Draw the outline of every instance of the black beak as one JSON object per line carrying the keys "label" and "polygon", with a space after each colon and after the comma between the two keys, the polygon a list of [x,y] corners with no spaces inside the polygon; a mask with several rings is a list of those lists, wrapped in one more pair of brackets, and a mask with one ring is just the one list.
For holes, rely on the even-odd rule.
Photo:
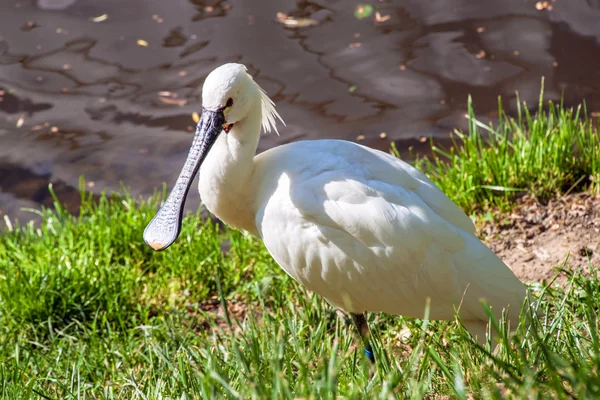
{"label": "black beak", "polygon": [[193,180],[201,165],[223,128],[225,121],[222,109],[214,111],[203,108],[201,118],[198,124],[192,145],[184,165],[174,186],[163,205],[146,228],[143,235],[145,243],[156,251],[164,250],[174,242],[180,233],[185,201]]}

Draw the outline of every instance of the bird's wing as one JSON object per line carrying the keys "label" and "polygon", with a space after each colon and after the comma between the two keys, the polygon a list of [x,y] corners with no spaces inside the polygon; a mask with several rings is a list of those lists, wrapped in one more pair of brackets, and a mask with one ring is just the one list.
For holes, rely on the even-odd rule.
{"label": "bird's wing", "polygon": [[[470,225],[463,221],[453,225],[452,204],[439,190],[430,189],[428,180],[416,179],[413,171],[402,168],[394,168],[394,164],[360,148],[328,149],[323,145],[286,154],[279,164],[277,187],[257,215],[257,225],[270,252],[282,267],[303,284],[344,309],[382,311],[422,317],[427,296],[432,300],[432,318],[450,318],[463,299],[468,299],[468,316],[481,316],[481,306],[470,298],[485,296],[491,304],[508,304],[520,299],[522,285],[507,267],[471,233]],[[467,296],[464,289],[471,285]]]}
{"label": "bird's wing", "polygon": [[391,166],[406,173],[419,183],[419,187],[415,191],[424,202],[439,216],[457,227],[470,233],[475,233],[475,227],[473,221],[452,201],[424,174],[409,164],[389,154],[374,149],[364,148],[386,164]]}

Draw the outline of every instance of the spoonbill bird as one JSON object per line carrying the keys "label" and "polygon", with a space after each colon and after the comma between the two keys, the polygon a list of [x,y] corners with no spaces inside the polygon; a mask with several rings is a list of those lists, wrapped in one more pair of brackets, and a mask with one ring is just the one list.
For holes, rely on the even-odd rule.
{"label": "spoonbill bird", "polygon": [[527,289],[506,265],[475,236],[472,220],[423,174],[408,164],[388,154],[347,141],[337,140],[300,141],[276,147],[256,156],[261,127],[265,132],[276,131],[276,119],[281,119],[273,103],[241,64],[230,63],[220,66],[210,73],[204,82],[202,112],[187,159],[172,191],[144,232],[144,241],[156,251],[164,250],[176,240],[181,228],[184,201],[195,175],[200,171],[199,190],[204,206],[225,223],[261,238],[274,259],[292,278],[351,315],[364,344],[367,357],[374,362],[364,311],[383,312],[422,318],[429,298],[430,319],[453,319],[458,311],[467,330],[480,341],[486,338],[488,316],[482,307],[481,299],[486,299],[495,314],[511,306],[509,320],[516,326]]}

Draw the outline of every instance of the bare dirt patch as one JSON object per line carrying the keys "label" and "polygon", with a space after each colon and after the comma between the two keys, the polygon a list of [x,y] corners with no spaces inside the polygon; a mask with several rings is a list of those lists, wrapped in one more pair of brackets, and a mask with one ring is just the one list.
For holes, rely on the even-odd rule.
{"label": "bare dirt patch", "polygon": [[[256,321],[261,321],[261,308],[257,305],[251,305],[236,295],[234,299],[226,301],[227,311],[227,315],[219,298],[214,296],[204,301],[199,304],[199,310],[189,310],[190,313],[199,315],[202,329],[206,330],[210,330],[217,326],[225,332],[231,333],[231,331],[238,332],[246,319],[252,313]],[[226,320],[228,315],[231,326]]]}
{"label": "bare dirt patch", "polygon": [[514,272],[524,282],[548,280],[556,276],[557,272],[553,267],[562,266],[568,258],[565,268],[578,269],[589,272],[590,266],[597,267],[600,262],[600,197],[587,193],[578,193],[564,196],[544,204],[528,196],[521,198],[515,208],[508,214],[497,214],[492,221],[481,222],[478,227],[480,237]]}

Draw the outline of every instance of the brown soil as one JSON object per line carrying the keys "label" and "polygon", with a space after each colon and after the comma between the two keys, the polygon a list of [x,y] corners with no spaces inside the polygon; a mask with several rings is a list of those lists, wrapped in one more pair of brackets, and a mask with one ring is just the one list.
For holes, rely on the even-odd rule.
{"label": "brown soil", "polygon": [[519,278],[526,282],[548,280],[554,278],[559,272],[553,267],[562,267],[574,270],[579,269],[589,273],[590,266],[597,268],[600,258],[600,197],[587,193],[579,193],[564,196],[544,204],[530,197],[524,197],[518,201],[516,206],[509,215],[499,213],[491,222],[481,222],[478,230],[481,238],[514,272]]}
{"label": "brown soil", "polygon": [[[207,314],[200,315],[201,321],[201,327],[204,331],[213,329],[215,324],[223,331],[229,333],[233,330],[233,332],[237,332],[241,329],[241,325],[246,319],[251,311],[257,321],[261,321],[261,308],[257,305],[250,306],[237,295],[235,299],[227,301],[227,309],[231,325],[229,326],[225,312],[220,300],[216,297],[203,301],[199,306],[200,310]],[[190,310],[190,312],[196,314],[196,310]]]}

